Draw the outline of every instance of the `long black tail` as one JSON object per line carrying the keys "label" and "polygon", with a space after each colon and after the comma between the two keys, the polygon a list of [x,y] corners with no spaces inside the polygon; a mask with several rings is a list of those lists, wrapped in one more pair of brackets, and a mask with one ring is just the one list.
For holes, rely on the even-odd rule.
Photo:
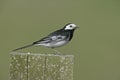
{"label": "long black tail", "polygon": [[30,47],[34,45],[35,44],[29,44],[31,45],[27,45],[16,49],[12,50],[13,51],[21,50],[22,49]]}

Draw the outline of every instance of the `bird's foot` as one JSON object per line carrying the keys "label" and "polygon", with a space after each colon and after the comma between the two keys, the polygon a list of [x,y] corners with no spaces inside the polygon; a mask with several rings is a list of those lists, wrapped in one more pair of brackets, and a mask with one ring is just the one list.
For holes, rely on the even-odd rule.
{"label": "bird's foot", "polygon": [[52,49],[54,50],[54,54],[57,55],[61,55],[61,52],[57,51],[59,50]]}

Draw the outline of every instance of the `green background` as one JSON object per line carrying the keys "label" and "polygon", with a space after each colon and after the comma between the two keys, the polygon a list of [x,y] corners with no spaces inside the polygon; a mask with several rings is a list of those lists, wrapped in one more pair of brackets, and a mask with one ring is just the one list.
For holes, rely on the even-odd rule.
{"label": "green background", "polygon": [[[70,43],[66,46],[58,48],[56,49],[58,50],[64,54],[64,53],[69,54],[74,54],[75,56],[74,78],[74,80],[120,80],[120,1],[118,0],[0,0],[0,80],[8,80],[9,72],[9,61],[10,63],[9,54],[12,49],[20,47],[30,43],[39,39],[47,35],[51,32],[58,29],[62,28],[66,23],[74,23],[79,26],[80,26],[80,29],[76,30],[75,33],[74,37]],[[27,49],[23,50],[23,52],[30,52],[49,53],[47,52],[52,53],[52,50],[47,48],[39,47],[34,47]]]}

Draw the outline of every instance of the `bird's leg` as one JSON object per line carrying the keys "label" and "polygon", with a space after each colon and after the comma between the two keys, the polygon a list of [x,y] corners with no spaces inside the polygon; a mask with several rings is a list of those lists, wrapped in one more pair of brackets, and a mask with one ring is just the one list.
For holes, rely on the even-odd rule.
{"label": "bird's leg", "polygon": [[62,53],[57,50],[53,48],[51,49],[54,50],[55,54],[60,54]]}

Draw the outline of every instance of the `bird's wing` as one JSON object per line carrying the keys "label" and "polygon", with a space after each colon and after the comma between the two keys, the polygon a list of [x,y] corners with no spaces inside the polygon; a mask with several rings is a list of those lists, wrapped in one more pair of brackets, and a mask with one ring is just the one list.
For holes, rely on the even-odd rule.
{"label": "bird's wing", "polygon": [[67,38],[65,37],[67,36],[60,35],[56,35],[51,37],[52,41],[61,41]]}
{"label": "bird's wing", "polygon": [[49,34],[47,37],[42,38],[42,39],[35,42],[32,44],[40,44],[45,43],[56,42],[61,41],[67,38],[69,36],[65,36],[68,34],[65,35],[62,31],[63,30],[58,30],[54,32]]}
{"label": "bird's wing", "polygon": [[48,36],[44,38],[33,43],[34,44],[41,44],[44,43],[42,44],[47,43],[56,42],[61,41],[67,38],[65,37],[67,36],[58,35],[54,35],[52,36]]}
{"label": "bird's wing", "polygon": [[51,41],[51,38],[49,37],[46,37],[42,38],[42,39],[35,42],[32,43],[35,44],[47,43]]}

